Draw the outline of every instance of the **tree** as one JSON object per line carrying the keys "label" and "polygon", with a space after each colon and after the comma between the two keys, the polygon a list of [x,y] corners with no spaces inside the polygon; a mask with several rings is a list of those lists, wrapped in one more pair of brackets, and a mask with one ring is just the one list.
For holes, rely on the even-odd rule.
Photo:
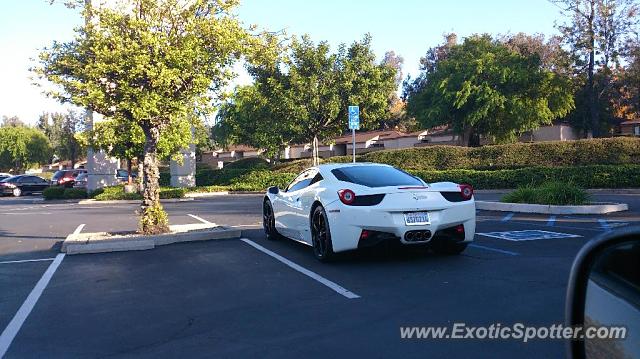
{"label": "tree", "polygon": [[523,55],[511,50],[488,35],[476,35],[464,39],[464,43],[457,45],[448,45],[447,54],[427,66],[418,86],[412,87],[408,94],[408,112],[426,127],[449,125],[460,135],[463,145],[478,146],[480,135],[489,137],[498,142],[512,141],[522,132],[532,130],[544,124],[550,124],[553,119],[567,114],[574,107],[568,83],[565,79],[542,67],[538,54]]}
{"label": "tree", "polygon": [[[138,163],[142,163],[144,156],[145,136],[141,127],[134,123],[117,119],[112,119],[94,124],[93,129],[84,133],[80,137],[85,146],[89,145],[94,148],[102,150],[110,156],[127,160],[129,176],[129,182],[131,182],[132,160],[137,159]],[[209,139],[207,134],[203,137],[202,132],[204,126],[200,120],[195,118],[176,121],[170,127],[165,129],[158,142],[157,151],[157,157],[161,160],[181,160],[179,153],[183,148],[183,144],[193,142],[198,146],[206,148]],[[196,134],[194,141],[191,130],[193,126]]]}
{"label": "tree", "polygon": [[[285,113],[280,112],[281,103],[276,100],[281,94],[262,88],[266,85],[259,82],[252,85],[237,88],[229,101],[223,104],[217,116],[218,121],[212,130],[213,139],[220,146],[225,147],[231,144],[242,144],[265,150],[265,155],[277,162],[283,149],[294,141],[297,135],[295,122]],[[268,92],[269,96],[264,95]]]}
{"label": "tree", "polygon": [[69,111],[65,114],[59,113],[45,113],[40,116],[37,125],[38,128],[43,131],[49,140],[53,148],[54,154],[59,160],[70,160],[72,168],[85,151],[85,147],[75,136],[84,129],[84,117],[73,111]]}
{"label": "tree", "polygon": [[[574,57],[574,65],[576,73],[586,77],[583,93],[585,97],[584,101],[588,107],[588,116],[585,116],[583,125],[585,129],[590,128],[594,137],[600,137],[601,127],[599,103],[602,103],[603,95],[609,92],[612,76],[612,66],[618,63],[620,53],[629,30],[638,14],[638,4],[633,0],[550,0],[554,4],[558,5],[570,20],[567,24],[558,26],[565,43],[569,46]],[[598,89],[596,75],[598,71],[602,71],[601,88]]]}
{"label": "tree", "polygon": [[[160,233],[168,230],[168,219],[159,201],[158,144],[163,135],[179,121],[195,112],[204,113],[211,111],[211,95],[218,93],[231,77],[230,67],[240,55],[248,41],[248,34],[230,12],[236,4],[237,0],[192,0],[186,3],[175,0],[129,0],[119,9],[84,7],[83,12],[87,19],[86,25],[78,29],[75,39],[67,43],[55,43],[41,54],[40,66],[36,72],[60,87],[60,91],[49,93],[62,102],[69,102],[141,129],[144,135],[143,183],[144,187],[140,227],[143,234]],[[176,147],[185,148],[189,142],[175,143]]]}
{"label": "tree", "polygon": [[218,142],[225,137],[231,142],[262,146],[278,154],[278,148],[290,143],[307,143],[321,141],[343,133],[347,126],[347,109],[349,105],[360,105],[361,128],[378,128],[380,121],[388,117],[388,101],[390,93],[396,90],[395,79],[396,69],[384,63],[377,63],[371,47],[371,38],[368,34],[362,41],[356,41],[348,47],[342,44],[334,54],[326,42],[314,43],[307,35],[292,40],[288,53],[280,57],[273,57],[251,65],[249,69],[255,81],[255,86],[238,90],[232,99],[219,114],[219,123],[216,129]]}
{"label": "tree", "polygon": [[13,126],[11,127],[25,126],[24,122],[23,122],[16,116],[6,117],[8,116],[3,116],[2,119],[2,126]]}
{"label": "tree", "polygon": [[30,127],[22,126],[8,126],[0,126],[0,170],[5,171],[13,171],[13,173],[22,173],[24,170],[34,166],[49,162],[51,158],[51,147],[47,138],[41,131]]}

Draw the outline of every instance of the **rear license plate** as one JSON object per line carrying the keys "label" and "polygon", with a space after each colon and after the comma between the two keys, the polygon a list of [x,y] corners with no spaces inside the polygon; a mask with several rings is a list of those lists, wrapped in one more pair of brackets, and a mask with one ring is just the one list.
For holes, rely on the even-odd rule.
{"label": "rear license plate", "polygon": [[405,222],[407,226],[416,225],[425,225],[430,224],[429,216],[428,212],[407,212],[409,213],[404,213]]}

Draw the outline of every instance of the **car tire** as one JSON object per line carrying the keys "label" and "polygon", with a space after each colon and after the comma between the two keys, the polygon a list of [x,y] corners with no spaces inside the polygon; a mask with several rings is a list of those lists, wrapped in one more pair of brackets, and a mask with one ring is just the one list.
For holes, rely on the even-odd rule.
{"label": "car tire", "polygon": [[437,240],[431,244],[431,248],[434,252],[438,254],[449,255],[457,255],[463,252],[467,247],[469,243],[464,243],[441,240],[439,241]]}
{"label": "car tire", "polygon": [[311,216],[310,227],[314,254],[317,259],[322,262],[327,262],[332,260],[334,256],[331,237],[331,233],[326,213],[323,207],[320,205],[314,209]]}
{"label": "car tire", "polygon": [[277,231],[275,225],[275,217],[272,206],[270,200],[265,199],[263,205],[263,228],[266,235],[267,239],[271,240],[275,240],[281,237]]}
{"label": "car tire", "polygon": [[13,196],[16,197],[20,197],[23,193],[21,189],[19,188],[14,188],[12,192]]}

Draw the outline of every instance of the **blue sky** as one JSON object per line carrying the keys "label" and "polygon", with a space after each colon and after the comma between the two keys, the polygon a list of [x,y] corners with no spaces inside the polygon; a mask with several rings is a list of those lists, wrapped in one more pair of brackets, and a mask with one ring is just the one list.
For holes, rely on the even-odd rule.
{"label": "blue sky", "polygon": [[[285,30],[288,35],[309,34],[314,41],[327,40],[333,46],[343,43],[350,43],[361,38],[367,32],[373,36],[372,46],[380,59],[387,50],[393,50],[405,59],[404,75],[417,73],[419,59],[429,48],[441,42],[443,33],[456,32],[462,37],[475,33],[513,33],[517,32],[555,34],[554,21],[562,21],[557,8],[546,0],[459,0],[453,1],[413,0],[341,0],[243,0],[236,12],[241,21],[274,31]],[[41,112],[61,110],[60,105],[40,94],[40,90],[30,85],[28,68],[32,65],[29,59],[37,57],[38,49],[51,44],[54,40],[65,41],[73,37],[73,28],[82,22],[76,11],[67,9],[61,4],[49,5],[49,0],[0,0],[0,91],[0,115],[16,115],[26,122],[34,123]],[[246,83],[250,81],[247,75],[241,73],[235,83]]]}

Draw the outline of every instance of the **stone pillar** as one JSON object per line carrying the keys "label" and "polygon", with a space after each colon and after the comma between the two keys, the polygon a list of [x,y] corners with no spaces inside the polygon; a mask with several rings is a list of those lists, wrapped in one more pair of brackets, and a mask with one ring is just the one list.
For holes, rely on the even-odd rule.
{"label": "stone pillar", "polygon": [[[171,187],[186,188],[196,186],[195,175],[196,167],[195,144],[191,143],[188,149],[181,151],[182,163],[172,160],[170,162],[170,172],[171,176],[170,183]],[[191,130],[193,139],[194,133],[194,127]]]}
{"label": "stone pillar", "polygon": [[[115,158],[109,156],[103,151],[96,151],[90,147],[87,150],[87,164],[86,168],[88,173],[87,184],[87,190],[90,192],[106,186],[112,186],[117,184],[116,172],[118,168],[119,161]],[[87,130],[93,130],[93,124],[103,120],[103,116],[88,109],[86,113],[87,121]]]}

